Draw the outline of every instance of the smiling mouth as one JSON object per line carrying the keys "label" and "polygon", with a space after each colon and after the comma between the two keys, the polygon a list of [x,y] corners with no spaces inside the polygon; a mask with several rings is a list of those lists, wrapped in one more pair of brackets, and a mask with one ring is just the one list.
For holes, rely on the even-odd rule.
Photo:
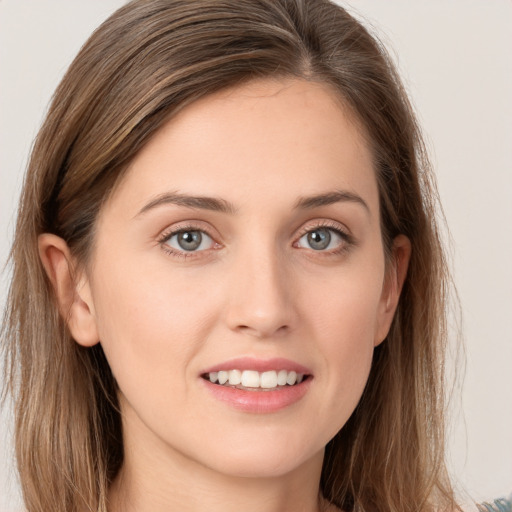
{"label": "smiling mouth", "polygon": [[262,372],[251,370],[246,370],[242,371],[234,369],[227,371],[222,371],[205,373],[200,377],[214,384],[225,387],[229,387],[249,391],[271,391],[289,388],[300,384],[311,376],[305,374],[301,374],[294,371],[280,370],[273,370]]}

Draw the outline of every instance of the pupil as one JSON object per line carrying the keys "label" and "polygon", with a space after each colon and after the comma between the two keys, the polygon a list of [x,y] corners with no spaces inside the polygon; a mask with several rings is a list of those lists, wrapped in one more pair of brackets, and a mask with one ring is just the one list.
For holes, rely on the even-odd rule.
{"label": "pupil", "polygon": [[187,231],[178,234],[178,243],[181,248],[186,251],[192,251],[197,249],[200,245],[202,240],[202,234],[198,231]]}
{"label": "pupil", "polygon": [[322,228],[311,232],[308,235],[308,242],[311,248],[315,250],[322,250],[328,247],[331,241],[331,235],[329,229]]}

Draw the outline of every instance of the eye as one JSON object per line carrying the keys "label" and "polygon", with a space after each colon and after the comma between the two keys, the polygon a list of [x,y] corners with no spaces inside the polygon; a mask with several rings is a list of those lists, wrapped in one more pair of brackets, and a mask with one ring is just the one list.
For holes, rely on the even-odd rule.
{"label": "eye", "polygon": [[340,231],[332,228],[323,227],[319,227],[305,233],[298,241],[297,246],[303,248],[308,248],[317,251],[335,250],[346,244],[346,235]]}
{"label": "eye", "polygon": [[185,230],[181,230],[172,234],[164,240],[164,244],[170,247],[171,249],[182,252],[196,252],[212,248],[214,245],[212,238],[207,234],[200,230],[187,229]]}

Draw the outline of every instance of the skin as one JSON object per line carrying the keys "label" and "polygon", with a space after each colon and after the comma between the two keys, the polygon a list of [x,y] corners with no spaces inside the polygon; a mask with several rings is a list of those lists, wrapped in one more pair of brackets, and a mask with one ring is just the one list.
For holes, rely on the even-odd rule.
{"label": "skin", "polygon": [[[318,492],[324,447],[352,414],[367,381],[374,347],[385,339],[395,310],[411,253],[408,240],[400,235],[394,242],[391,261],[386,266],[380,226],[378,191],[370,150],[355,118],[327,85],[299,80],[261,80],[196,101],[164,126],[136,157],[116,191],[100,212],[91,264],[73,281],[70,270],[77,267],[64,241],[49,233],[40,237],[40,255],[54,285],[62,311],[69,311],[69,326],[76,341],[86,347],[101,342],[119,386],[126,459],[111,492],[112,510],[139,511],[316,511],[323,507]],[[240,411],[206,393],[200,374],[207,367],[241,356],[261,358],[284,357],[307,367],[313,376],[303,399],[277,412],[261,414]],[[229,203],[231,211],[217,211],[166,202],[147,207],[164,193],[212,197]],[[198,251],[181,251],[175,232],[181,228],[207,233]],[[296,208],[301,198],[342,191],[352,195],[331,204]],[[322,229],[333,237],[327,249],[313,249],[307,235]]]}

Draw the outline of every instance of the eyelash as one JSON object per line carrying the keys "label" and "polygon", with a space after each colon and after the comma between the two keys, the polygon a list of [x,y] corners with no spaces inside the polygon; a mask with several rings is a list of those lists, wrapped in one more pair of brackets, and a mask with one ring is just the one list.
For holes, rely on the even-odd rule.
{"label": "eyelash", "polygon": [[197,257],[201,252],[205,252],[207,250],[199,251],[180,251],[170,247],[167,243],[172,237],[181,233],[198,231],[207,235],[213,241],[216,248],[220,248],[222,246],[215,241],[214,238],[204,227],[200,227],[192,224],[181,226],[177,228],[172,228],[163,232],[161,236],[157,240],[162,249],[166,253],[171,256],[185,259]]}
{"label": "eyelash", "polygon": [[317,255],[326,257],[339,255],[347,252],[350,248],[356,244],[354,237],[341,227],[339,223],[332,221],[322,221],[312,225],[307,225],[300,231],[296,242],[294,242],[294,247],[302,237],[307,234],[320,229],[326,229],[333,232],[341,238],[344,242],[338,248],[328,251],[316,251]]}
{"label": "eyelash", "polygon": [[[317,254],[325,257],[339,255],[349,250],[351,246],[355,245],[355,240],[347,231],[341,228],[339,224],[333,221],[323,221],[313,225],[309,225],[301,229],[293,245],[294,247],[301,248],[296,246],[303,236],[316,230],[323,229],[327,229],[333,232],[341,238],[344,242],[339,247],[334,250],[326,251],[316,251]],[[157,241],[163,251],[171,256],[184,259],[198,257],[200,253],[205,252],[212,249],[206,249],[199,251],[189,251],[191,252],[177,250],[171,247],[167,243],[173,236],[190,231],[198,231],[205,234],[213,240],[216,249],[222,247],[209,232],[202,227],[191,224],[177,227],[164,231]]]}

